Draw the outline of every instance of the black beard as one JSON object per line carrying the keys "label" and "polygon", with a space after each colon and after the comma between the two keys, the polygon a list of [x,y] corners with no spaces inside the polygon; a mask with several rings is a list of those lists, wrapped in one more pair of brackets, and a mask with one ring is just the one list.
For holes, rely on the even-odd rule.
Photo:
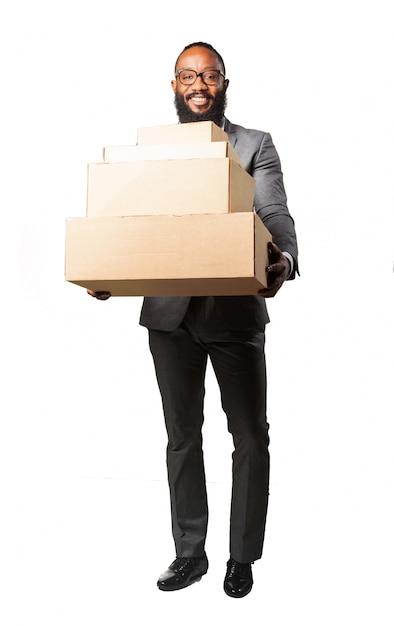
{"label": "black beard", "polygon": [[211,121],[220,127],[222,126],[223,122],[224,113],[227,105],[226,94],[225,90],[219,90],[215,97],[205,94],[207,97],[212,99],[213,103],[209,110],[204,113],[196,113],[192,111],[186,103],[183,96],[177,92],[175,92],[174,102],[177,112],[178,118],[180,123],[207,121]]}

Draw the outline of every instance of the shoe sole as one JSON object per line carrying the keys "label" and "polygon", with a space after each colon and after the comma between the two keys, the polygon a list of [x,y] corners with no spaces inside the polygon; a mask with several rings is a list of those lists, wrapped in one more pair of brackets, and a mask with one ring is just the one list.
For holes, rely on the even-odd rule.
{"label": "shoe sole", "polygon": [[157,585],[160,591],[175,591],[183,589],[188,587],[195,583],[200,581],[202,577],[202,576],[206,574],[206,572],[205,572],[189,581],[185,584],[179,586],[171,587],[160,586],[159,582]]}

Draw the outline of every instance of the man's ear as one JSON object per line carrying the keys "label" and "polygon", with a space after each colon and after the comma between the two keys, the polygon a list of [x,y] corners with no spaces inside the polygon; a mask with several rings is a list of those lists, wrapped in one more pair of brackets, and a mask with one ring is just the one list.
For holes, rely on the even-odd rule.
{"label": "man's ear", "polygon": [[228,80],[230,79],[226,79],[225,78],[224,83],[223,87],[225,93],[226,92],[230,81]]}
{"label": "man's ear", "polygon": [[177,84],[175,79],[174,78],[171,82],[171,83],[172,88],[175,94],[176,91],[176,86]]}

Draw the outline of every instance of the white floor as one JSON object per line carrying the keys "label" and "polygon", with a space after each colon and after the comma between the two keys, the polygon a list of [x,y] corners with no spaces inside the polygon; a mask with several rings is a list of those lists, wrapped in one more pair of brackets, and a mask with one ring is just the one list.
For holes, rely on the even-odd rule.
{"label": "white floor", "polygon": [[131,477],[124,478],[37,476],[31,474],[18,482],[14,481],[5,536],[7,558],[2,557],[3,580],[1,613],[4,626],[20,626],[30,623],[91,626],[159,623],[169,625],[181,620],[194,625],[209,619],[236,621],[250,618],[259,619],[272,626],[292,623],[305,625],[358,624],[392,625],[394,616],[392,606],[392,510],[376,510],[376,505],[367,494],[365,504],[350,494],[338,509],[331,493],[325,504],[321,495],[324,485],[301,489],[297,505],[294,496],[280,485],[274,485],[264,557],[253,569],[255,583],[251,595],[238,601],[225,596],[222,586],[227,556],[227,536],[228,484],[209,484],[212,514],[207,550],[211,567],[203,580],[187,589],[171,593],[160,592],[156,587],[157,575],[166,568],[173,556],[169,530],[166,485],[160,481],[135,480]]}
{"label": "white floor", "polygon": [[27,298],[26,308],[16,309],[8,362],[9,388],[5,441],[6,514],[2,514],[1,623],[5,626],[25,626],[33,622],[45,626],[97,626],[185,622],[195,624],[211,619],[235,622],[252,618],[273,626],[292,623],[307,626],[393,624],[392,577],[394,511],[392,485],[392,432],[388,397],[377,398],[374,416],[360,380],[347,382],[348,395],[342,393],[338,376],[336,395],[316,376],[305,385],[313,369],[313,348],[304,346],[301,369],[282,379],[282,353],[275,323],[270,326],[267,352],[269,363],[272,472],[270,510],[263,558],[253,566],[255,585],[249,597],[238,600],[227,598],[222,588],[227,558],[231,445],[212,372],[208,371],[204,437],[210,508],[210,519],[207,550],[211,568],[201,582],[179,592],[163,593],[156,588],[156,579],[174,557],[170,528],[168,494],[165,476],[165,437],[160,404],[144,330],[137,325],[139,302],[115,301],[103,303],[82,299],[83,314],[72,315],[74,300],[82,297],[77,287],[65,286],[73,302],[63,315],[60,306]]}

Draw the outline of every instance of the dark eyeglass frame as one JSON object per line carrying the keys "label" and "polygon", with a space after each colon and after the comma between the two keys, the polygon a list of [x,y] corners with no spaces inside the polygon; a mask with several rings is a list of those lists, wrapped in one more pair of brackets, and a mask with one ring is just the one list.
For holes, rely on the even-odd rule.
{"label": "dark eyeglass frame", "polygon": [[[201,78],[204,83],[205,84],[210,85],[214,85],[217,83],[208,83],[204,80],[204,76],[203,75],[208,72],[213,72],[218,73],[219,76],[218,79],[221,75],[225,80],[225,76],[220,70],[216,69],[208,70],[203,70],[205,71],[199,73],[194,70],[187,68],[183,68],[181,69],[176,71],[175,73],[175,77],[178,78],[181,83],[187,86],[189,86],[195,83],[199,76],[201,76]],[[192,82],[188,83],[185,83],[181,81],[180,74],[186,71],[187,71],[191,72],[195,74],[195,78]]]}

